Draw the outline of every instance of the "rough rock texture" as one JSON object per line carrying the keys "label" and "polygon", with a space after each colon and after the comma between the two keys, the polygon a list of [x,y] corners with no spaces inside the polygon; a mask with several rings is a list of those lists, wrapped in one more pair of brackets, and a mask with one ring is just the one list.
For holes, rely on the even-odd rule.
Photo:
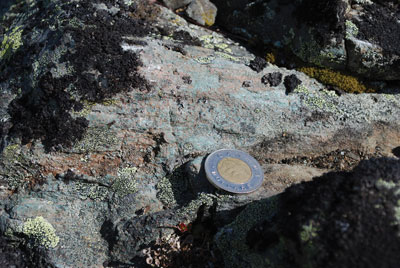
{"label": "rough rock texture", "polygon": [[311,182],[303,183],[290,187],[282,194],[272,199],[263,200],[248,206],[239,215],[235,221],[220,230],[215,239],[225,257],[225,267],[372,267],[397,267],[400,260],[398,253],[400,248],[399,225],[399,213],[400,161],[388,158],[381,158],[363,161],[352,172],[331,172],[315,179]]}
{"label": "rough rock texture", "polygon": [[215,22],[215,21],[217,14],[217,8],[213,3],[208,0],[193,0],[188,6],[185,12],[189,17],[193,19],[201,25],[212,26]]}
{"label": "rough rock texture", "polygon": [[258,0],[254,1],[238,0],[213,0],[219,11],[217,24],[234,33],[250,40],[259,42],[280,48],[287,48],[301,60],[318,66],[350,71],[357,74],[371,79],[400,80],[400,49],[398,39],[400,32],[400,12],[398,1],[354,1],[340,0],[318,1],[314,0],[294,1],[275,0],[271,1]]}
{"label": "rough rock texture", "polygon": [[185,6],[191,3],[194,0],[163,0],[164,4],[168,7],[174,10]]}
{"label": "rough rock texture", "polygon": [[[274,196],[293,184],[309,180],[329,170],[348,170],[370,156],[393,156],[400,144],[400,127],[398,121],[400,106],[399,95],[383,94],[337,94],[303,73],[263,63],[255,72],[250,66],[256,57],[239,44],[216,32],[190,24],[166,8],[143,1],[115,0],[76,1],[56,0],[20,1],[8,9],[1,21],[3,34],[0,41],[0,237],[13,243],[1,251],[21,256],[21,267],[26,263],[34,267],[144,267],[156,248],[166,248],[165,241],[187,238],[180,249],[173,243],[174,254],[192,260],[200,250],[215,268],[220,260],[213,238],[218,229],[234,221],[241,210],[249,210],[261,200]],[[207,154],[220,148],[234,148],[246,151],[259,160],[265,172],[265,181],[259,190],[249,195],[238,196],[219,191],[211,187],[202,175],[201,164]],[[286,95],[285,82],[275,86],[264,85],[261,77],[274,72],[282,73],[282,78],[295,76],[300,82]],[[177,237],[190,222],[197,227]]]}

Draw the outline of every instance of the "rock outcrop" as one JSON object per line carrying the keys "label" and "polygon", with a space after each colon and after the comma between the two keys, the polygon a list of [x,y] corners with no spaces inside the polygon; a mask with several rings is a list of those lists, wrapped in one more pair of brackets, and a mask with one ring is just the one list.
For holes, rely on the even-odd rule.
{"label": "rock outcrop", "polygon": [[[238,43],[219,33],[187,22],[167,8],[147,1],[119,0],[70,1],[62,0],[25,1],[7,7],[1,22],[0,61],[0,244],[4,256],[21,256],[21,264],[36,267],[146,267],[146,262],[154,266],[168,263],[175,268],[200,259],[217,267],[227,259],[213,241],[216,234],[227,231],[224,226],[240,220],[244,206],[266,199],[272,201],[289,186],[321,176],[324,172],[352,170],[361,160],[380,156],[393,157],[400,143],[400,128],[398,120],[400,100],[395,87],[384,86],[385,94],[339,94],[300,71],[276,66],[253,54]],[[246,151],[255,157],[263,167],[265,179],[260,189],[250,195],[234,195],[216,190],[206,180],[202,171],[202,163],[209,152],[222,148],[234,148]],[[264,216],[257,216],[248,228],[262,223]],[[159,258],[158,249],[170,253],[171,258]],[[20,265],[7,257],[10,265]]]}
{"label": "rock outcrop", "polygon": [[361,76],[379,80],[400,80],[400,48],[398,40],[400,33],[400,26],[398,22],[400,18],[399,5],[398,1],[360,1],[340,0],[318,1],[311,0],[295,1],[272,0],[274,1],[214,0],[219,10],[218,24],[232,32],[249,40],[260,42],[278,48],[287,48],[302,61],[318,66],[350,71]]}

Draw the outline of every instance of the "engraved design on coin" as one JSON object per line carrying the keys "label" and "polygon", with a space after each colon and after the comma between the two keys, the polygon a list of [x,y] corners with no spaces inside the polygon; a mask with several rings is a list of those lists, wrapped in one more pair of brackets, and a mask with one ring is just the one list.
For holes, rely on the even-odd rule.
{"label": "engraved design on coin", "polygon": [[223,158],[218,164],[217,169],[219,174],[226,180],[233,183],[240,184],[245,183],[249,181],[252,175],[252,172],[249,166],[243,161],[237,158],[236,158],[226,157],[228,158]]}
{"label": "engraved design on coin", "polygon": [[254,191],[260,187],[263,180],[263,172],[258,162],[247,153],[237,150],[221,149],[223,150],[218,150],[210,154],[205,161],[205,170],[207,178],[211,184],[218,188],[234,193],[249,193]]}

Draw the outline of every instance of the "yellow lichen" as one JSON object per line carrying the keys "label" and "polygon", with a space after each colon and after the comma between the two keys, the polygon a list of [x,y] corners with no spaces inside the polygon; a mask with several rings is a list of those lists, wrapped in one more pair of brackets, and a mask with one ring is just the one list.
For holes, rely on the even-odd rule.
{"label": "yellow lichen", "polygon": [[212,26],[215,22],[215,15],[213,11],[211,10],[207,12],[204,12],[202,15],[203,20],[205,21],[205,25],[208,26]]}
{"label": "yellow lichen", "polygon": [[16,26],[18,27],[13,28],[9,35],[4,35],[4,37],[0,47],[0,60],[4,59],[8,59],[12,54],[14,52],[23,44],[21,39],[22,35],[23,29],[21,29],[21,26]]}
{"label": "yellow lichen", "polygon": [[364,92],[371,93],[375,90],[368,88],[362,83],[353,76],[343,74],[339,72],[328,69],[317,68],[313,67],[303,67],[298,70],[302,72],[324,84],[334,86],[339,88],[349,93],[366,93]]}
{"label": "yellow lichen", "polygon": [[271,52],[269,53],[267,53],[265,58],[267,62],[272,63],[270,64],[275,64],[276,61],[275,54]]}
{"label": "yellow lichen", "polygon": [[32,219],[29,219],[24,223],[23,228],[23,233],[29,237],[29,238],[33,239],[35,243],[42,246],[46,248],[53,248],[57,246],[59,242],[59,237],[56,235],[54,227],[45,219],[40,216]]}

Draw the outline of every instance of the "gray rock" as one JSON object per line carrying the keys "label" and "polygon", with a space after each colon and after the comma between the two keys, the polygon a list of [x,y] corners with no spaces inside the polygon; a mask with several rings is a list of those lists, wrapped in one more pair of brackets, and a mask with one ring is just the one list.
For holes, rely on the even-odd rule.
{"label": "gray rock", "polygon": [[[392,149],[399,146],[400,130],[398,119],[400,103],[399,95],[379,94],[338,95],[302,73],[269,64],[257,74],[248,65],[256,56],[223,35],[195,25],[189,25],[170,10],[157,5],[149,6],[117,1],[102,10],[83,0],[67,4],[60,0],[40,2],[21,3],[12,7],[1,24],[8,29],[1,38],[2,72],[0,81],[0,135],[2,140],[0,162],[0,233],[16,245],[26,245],[33,250],[24,252],[30,259],[38,253],[41,259],[34,267],[79,267],[104,266],[108,263],[119,263],[123,266],[142,267],[144,255],[139,249],[153,245],[159,239],[172,236],[173,226],[194,221],[201,206],[218,203],[216,216],[221,228],[235,218],[245,204],[254,204],[278,194],[293,184],[310,180],[331,168],[343,170],[368,157],[391,154]],[[265,172],[265,180],[260,189],[248,195],[232,195],[215,189],[203,178],[201,164],[208,153],[221,148],[233,148],[246,151],[260,161]],[[294,74],[302,83],[286,96],[284,82],[274,87],[262,83],[262,76],[279,71],[283,78]],[[40,222],[38,231],[47,230],[49,235],[24,231],[25,224],[34,222]],[[361,158],[349,160],[338,152],[351,152]]]}
{"label": "gray rock", "polygon": [[304,61],[318,66],[350,71],[361,76],[368,78],[387,80],[400,80],[399,71],[400,47],[395,39],[400,33],[399,14],[397,9],[397,4],[391,5],[389,1],[377,4],[370,1],[359,1],[355,4],[350,5],[348,1],[335,0],[316,3],[312,1],[283,2],[279,1],[256,1],[250,2],[243,0],[214,1],[219,10],[219,23],[224,27],[234,33],[248,39],[281,48],[285,47],[290,49],[297,57]]}
{"label": "gray rock", "polygon": [[183,7],[191,3],[194,0],[163,0],[163,1],[165,5],[173,10]]}
{"label": "gray rock", "polygon": [[197,22],[202,25],[211,26],[215,23],[215,19],[217,15],[217,8],[213,3],[208,0],[193,0],[186,10],[185,11],[188,16],[193,19]]}

